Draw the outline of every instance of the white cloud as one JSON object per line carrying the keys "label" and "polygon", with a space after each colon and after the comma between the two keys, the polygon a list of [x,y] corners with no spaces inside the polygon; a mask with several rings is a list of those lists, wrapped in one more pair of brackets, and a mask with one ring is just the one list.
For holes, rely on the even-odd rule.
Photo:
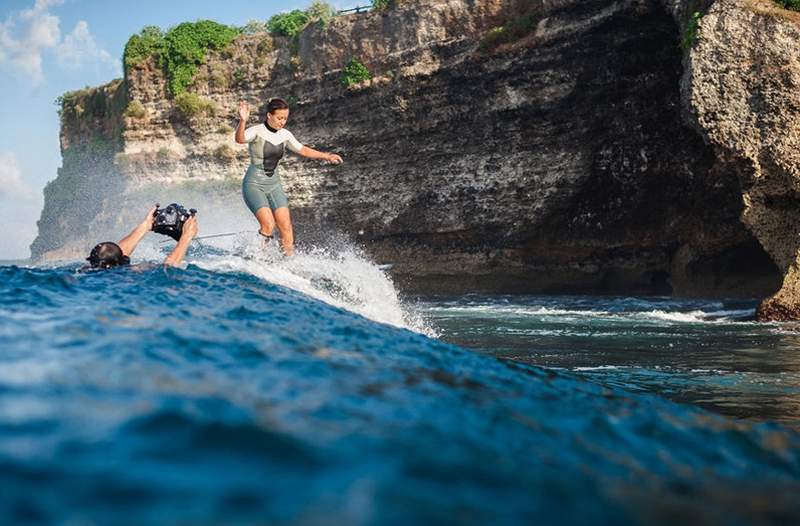
{"label": "white cloud", "polygon": [[31,189],[23,182],[21,172],[14,152],[0,152],[0,197],[5,198],[29,198],[33,195]]}
{"label": "white cloud", "polygon": [[61,40],[60,18],[50,13],[50,8],[63,4],[65,0],[36,0],[34,7],[10,15],[5,22],[0,22],[0,65],[7,64],[13,69],[28,77],[34,86],[40,85],[44,80],[42,57],[44,51],[53,50],[60,66],[67,69],[77,69],[93,62],[111,66],[116,74],[122,73],[119,61],[113,59],[108,52],[98,47],[94,38],[90,33],[88,23],[80,20],[71,33]]}
{"label": "white cloud", "polygon": [[120,75],[122,74],[120,62],[116,60],[106,51],[98,47],[86,21],[81,20],[76,25],[72,32],[65,37],[63,41],[56,50],[57,57],[60,65],[66,69],[80,69],[84,64],[98,62],[105,63],[114,68],[116,73]]}

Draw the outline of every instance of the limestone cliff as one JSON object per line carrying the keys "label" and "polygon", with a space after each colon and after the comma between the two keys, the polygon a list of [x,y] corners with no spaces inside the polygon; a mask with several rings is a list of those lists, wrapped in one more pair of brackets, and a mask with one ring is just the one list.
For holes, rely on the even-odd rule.
{"label": "limestone cliff", "polygon": [[683,81],[685,104],[698,131],[715,150],[714,170],[723,175],[732,174],[738,177],[743,199],[742,220],[775,262],[784,276],[783,284],[778,293],[762,303],[758,310],[758,318],[776,320],[800,319],[800,276],[798,272],[798,249],[800,245],[800,210],[798,196],[800,189],[800,56],[797,51],[800,40],[800,13],[783,10],[766,0],[718,0],[700,22],[697,41],[690,55]]}
{"label": "limestone cliff", "polygon": [[[680,47],[688,15],[699,2],[644,0],[546,0],[535,1],[450,0],[406,2],[389,10],[337,17],[326,27],[310,26],[294,41],[264,34],[240,37],[225,50],[210,53],[189,90],[216,106],[215,115],[186,117],[175,109],[162,70],[151,60],[127,71],[124,95],[143,109],[125,116],[108,158],[113,160],[113,181],[124,181],[128,197],[147,187],[174,188],[199,181],[220,181],[217,191],[246,214],[235,186],[246,168],[246,152],[232,141],[236,102],[243,98],[262,109],[269,97],[282,96],[292,103],[289,128],[304,144],[342,154],[346,164],[334,167],[289,158],[284,163],[283,177],[301,241],[341,232],[352,237],[378,260],[392,263],[396,278],[410,290],[467,290],[673,293],[685,295],[767,295],[780,287],[780,273],[769,256],[784,270],[789,268],[753,219],[754,194],[744,167],[756,157],[748,157],[716,132],[707,115],[723,116],[727,101],[693,102],[705,91],[727,94],[727,85],[699,66],[708,55],[714,17],[724,19],[729,3],[749,17],[765,17],[791,37],[791,21],[760,13],[743,1],[718,1],[701,21],[696,41],[688,56]],[[65,217],[66,221],[42,221],[33,255],[81,253],[90,241],[67,203],[47,199],[42,218]],[[492,50],[482,45],[491,29],[523,15],[534,22],[530,33]],[[343,67],[350,58],[361,60],[374,75],[373,81],[346,89],[340,81]],[[90,219],[92,234],[108,231],[120,218],[108,201]],[[783,125],[776,121],[773,128],[753,128],[739,132],[750,141],[779,141],[763,133]],[[740,20],[741,39],[758,47],[759,37],[747,18]],[[772,122],[763,97],[747,107],[751,114]],[[62,128],[62,148],[87,138]],[[763,47],[762,70],[780,66]],[[772,158],[768,162],[797,167],[790,159]]]}

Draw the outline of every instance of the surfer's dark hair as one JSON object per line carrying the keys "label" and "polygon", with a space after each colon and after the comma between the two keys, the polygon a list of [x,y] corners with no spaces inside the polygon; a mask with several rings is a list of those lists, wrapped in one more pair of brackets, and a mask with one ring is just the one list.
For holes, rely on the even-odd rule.
{"label": "surfer's dark hair", "polygon": [[267,113],[274,113],[276,110],[289,109],[288,103],[282,99],[278,98],[273,98],[268,101],[267,107]]}
{"label": "surfer's dark hair", "polygon": [[92,268],[106,269],[129,264],[130,260],[122,251],[122,250],[116,243],[110,242],[104,242],[95,246],[92,250],[89,257],[87,258]]}

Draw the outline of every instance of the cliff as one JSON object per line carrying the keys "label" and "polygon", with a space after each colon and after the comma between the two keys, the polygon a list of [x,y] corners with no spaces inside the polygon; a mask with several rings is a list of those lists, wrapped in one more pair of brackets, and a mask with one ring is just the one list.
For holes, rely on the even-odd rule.
{"label": "cliff", "polygon": [[[793,278],[796,248],[777,241],[789,230],[795,157],[784,155],[798,137],[780,130],[796,128],[793,86],[797,58],[778,51],[798,39],[791,14],[748,1],[567,0],[529,1],[450,0],[407,2],[389,10],[335,17],[325,28],[313,23],[295,39],[259,34],[239,37],[223,50],[209,52],[189,88],[208,109],[188,115],[177,110],[162,69],[151,59],[128,69],[118,92],[126,98],[127,116],[109,110],[76,117],[61,128],[64,165],[54,186],[76,188],[75,177],[62,183],[65,173],[85,172],[84,187],[100,177],[114,188],[98,190],[92,210],[81,209],[50,191],[32,252],[37,257],[83,253],[99,234],[119,230],[134,196],[162,195],[186,186],[197,189],[203,198],[223,202],[237,218],[249,221],[237,185],[247,165],[246,151],[232,141],[236,102],[243,98],[262,110],[270,96],[291,100],[290,129],[304,144],[342,154],[346,164],[336,167],[288,158],[282,171],[300,240],[319,240],[332,235],[349,235],[379,261],[393,263],[393,274],[408,290],[455,291],[670,293],[685,295],[768,295]],[[104,157],[80,164],[65,153],[76,146],[97,142],[97,130],[119,130],[103,136]],[[342,69],[354,57],[372,72],[374,79],[346,89],[341,83]],[[711,4],[686,52],[681,47],[695,9],[704,9]],[[496,28],[519,20],[515,39],[490,46]],[[778,44],[753,28],[759,25],[781,34]],[[782,104],[780,120],[774,117],[772,104]],[[754,86],[762,96],[747,99]]]}
{"label": "cliff", "polygon": [[780,290],[759,305],[757,316],[763,320],[800,320],[800,275],[798,271],[798,249],[800,245],[800,209],[798,203],[800,184],[800,59],[797,52],[800,41],[800,13],[780,9],[772,2],[764,0],[718,0],[701,20],[696,44],[690,54],[682,85],[684,105],[691,114],[689,119],[715,152],[713,169],[718,173],[738,177],[743,203],[741,219],[777,265],[784,278]]}

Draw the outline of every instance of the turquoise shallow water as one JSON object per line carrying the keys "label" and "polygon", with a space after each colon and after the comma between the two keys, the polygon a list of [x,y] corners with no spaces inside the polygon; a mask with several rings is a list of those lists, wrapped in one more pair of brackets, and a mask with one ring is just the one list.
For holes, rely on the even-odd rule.
{"label": "turquoise shallow water", "polygon": [[[496,323],[484,321],[500,300],[433,301],[422,305],[422,315],[441,327],[442,336],[479,350],[468,349],[431,338],[411,308],[399,309],[391,284],[369,265],[333,258],[297,257],[289,267],[200,253],[186,269],[117,270],[87,274],[75,273],[75,266],[52,268],[0,267],[0,515],[11,524],[595,524],[783,524],[800,522],[800,435],[790,427],[759,419],[733,419],[653,394],[660,390],[625,373],[579,367],[624,366],[626,340],[666,364],[671,344],[716,343],[713,331],[686,337],[686,328],[659,318],[637,324],[589,323],[576,305],[556,299],[543,308],[563,311],[537,321],[499,313]],[[739,333],[725,329],[718,334],[736,344],[751,331],[755,348],[769,338],[786,343],[788,336],[744,322]],[[598,338],[594,330],[629,334]],[[588,310],[599,311],[597,299],[586,299]],[[592,338],[604,341],[588,351]]]}

